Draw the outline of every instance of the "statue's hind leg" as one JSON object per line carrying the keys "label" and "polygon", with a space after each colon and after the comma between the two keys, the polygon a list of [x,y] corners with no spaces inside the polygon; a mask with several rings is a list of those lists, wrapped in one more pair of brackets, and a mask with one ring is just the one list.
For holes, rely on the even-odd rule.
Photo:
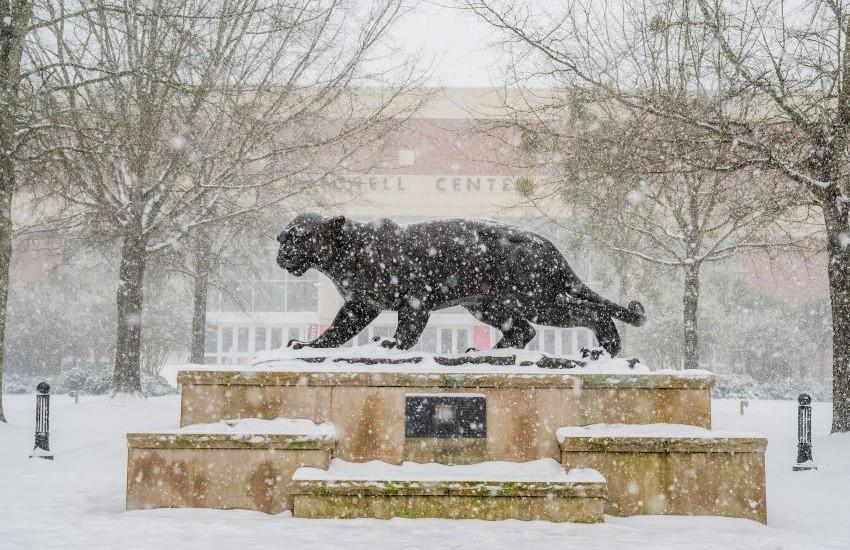
{"label": "statue's hind leg", "polygon": [[611,318],[605,318],[596,320],[594,326],[586,327],[595,332],[596,338],[602,348],[606,350],[614,358],[619,352],[621,348],[621,340],[615,325]]}
{"label": "statue's hind leg", "polygon": [[523,348],[533,339],[536,332],[531,323],[516,312],[508,308],[495,303],[489,303],[482,306],[465,306],[468,311],[481,321],[502,331],[503,337],[496,343],[495,348]]}
{"label": "statue's hind leg", "polygon": [[595,308],[580,304],[575,304],[549,309],[542,311],[539,319],[542,324],[564,328],[582,327],[593,331],[600,346],[604,349],[613,357],[617,355],[621,348],[621,340],[613,320],[611,316],[599,311]]}

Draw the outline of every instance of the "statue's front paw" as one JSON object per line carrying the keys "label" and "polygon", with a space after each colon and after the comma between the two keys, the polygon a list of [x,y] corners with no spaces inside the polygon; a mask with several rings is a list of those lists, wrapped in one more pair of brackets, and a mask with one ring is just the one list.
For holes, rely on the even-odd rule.
{"label": "statue's front paw", "polygon": [[399,343],[396,339],[392,338],[386,338],[388,339],[383,339],[381,342],[381,346],[385,348],[392,349],[398,347]]}
{"label": "statue's front paw", "polygon": [[399,342],[394,338],[390,338],[382,336],[375,336],[372,338],[372,342],[379,343],[381,347],[392,349],[398,347]]}
{"label": "statue's front paw", "polygon": [[304,342],[293,339],[287,343],[287,348],[292,348],[290,349],[297,350],[309,346],[309,342]]}
{"label": "statue's front paw", "polygon": [[599,360],[603,356],[611,357],[604,349],[600,347],[583,347],[580,351],[582,358],[588,358],[593,361]]}

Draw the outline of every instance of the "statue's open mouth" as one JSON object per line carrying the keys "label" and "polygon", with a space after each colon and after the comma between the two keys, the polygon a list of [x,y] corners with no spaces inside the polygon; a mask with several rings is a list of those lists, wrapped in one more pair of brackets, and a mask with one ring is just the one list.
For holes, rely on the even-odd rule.
{"label": "statue's open mouth", "polygon": [[306,272],[308,268],[305,266],[301,266],[297,267],[287,268],[287,272],[288,271],[293,275],[297,277],[301,277]]}
{"label": "statue's open mouth", "polygon": [[278,257],[278,265],[296,277],[302,276],[310,267],[309,262],[297,259]]}

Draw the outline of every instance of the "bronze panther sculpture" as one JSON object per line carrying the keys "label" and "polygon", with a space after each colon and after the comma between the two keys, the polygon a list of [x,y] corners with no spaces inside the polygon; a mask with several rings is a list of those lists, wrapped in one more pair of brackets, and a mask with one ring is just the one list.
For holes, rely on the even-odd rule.
{"label": "bronze panther sculpture", "polygon": [[623,307],[600,296],[583,284],[553,244],[537,234],[499,222],[461,219],[428,221],[403,225],[384,219],[361,223],[340,216],[328,218],[315,214],[303,214],[295,218],[278,237],[280,247],[277,258],[278,265],[298,277],[311,268],[319,270],[333,281],[345,302],[330,326],[312,342],[290,342],[291,346],[338,347],[354,337],[384,310],[398,311],[398,325],[394,338],[383,342],[384,346],[408,349],[416,343],[427,323],[431,311],[461,305],[478,319],[503,331],[496,348],[523,348],[536,334],[531,323],[563,327],[586,327],[594,332],[601,346],[614,357],[620,350],[620,340],[613,318],[640,327],[646,320],[643,306],[636,300]]}

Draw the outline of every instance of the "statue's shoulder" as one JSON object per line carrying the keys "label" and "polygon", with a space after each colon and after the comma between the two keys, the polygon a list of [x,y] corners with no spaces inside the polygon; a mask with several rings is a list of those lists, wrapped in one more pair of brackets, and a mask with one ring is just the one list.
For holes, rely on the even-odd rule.
{"label": "statue's shoulder", "polygon": [[382,240],[392,239],[400,235],[404,230],[404,226],[388,218],[379,218],[358,225],[359,232],[363,234],[370,234]]}

